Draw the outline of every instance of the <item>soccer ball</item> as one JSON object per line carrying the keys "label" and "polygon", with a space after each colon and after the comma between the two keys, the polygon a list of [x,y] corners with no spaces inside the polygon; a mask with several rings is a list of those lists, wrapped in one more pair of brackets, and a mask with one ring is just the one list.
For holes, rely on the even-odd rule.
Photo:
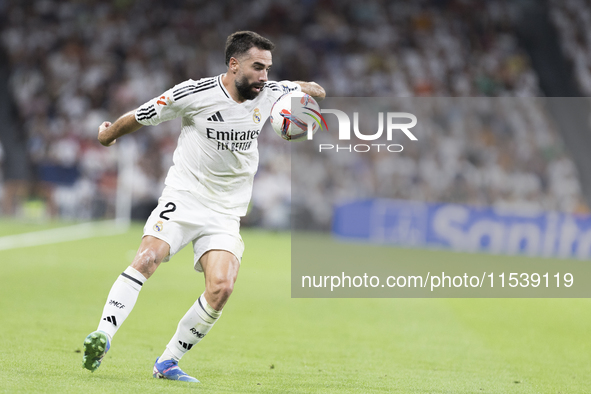
{"label": "soccer ball", "polygon": [[305,93],[296,91],[284,94],[275,102],[271,110],[270,118],[270,122],[275,132],[285,140],[294,141],[303,140],[307,139],[308,127],[311,127],[313,134],[322,126],[322,117],[319,106],[315,100],[309,95]]}

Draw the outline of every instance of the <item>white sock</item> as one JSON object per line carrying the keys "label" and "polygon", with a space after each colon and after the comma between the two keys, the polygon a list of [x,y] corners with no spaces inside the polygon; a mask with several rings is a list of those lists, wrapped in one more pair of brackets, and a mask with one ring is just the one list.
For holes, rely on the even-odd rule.
{"label": "white sock", "polygon": [[181,320],[178,325],[177,330],[159,360],[160,361],[172,359],[179,361],[183,355],[202,339],[210,330],[221,315],[222,311],[218,311],[212,308],[207,302],[202,294]]}
{"label": "white sock", "polygon": [[130,266],[119,276],[113,285],[109,293],[98,328],[98,330],[108,334],[110,341],[124,321],[129,315],[135,304],[143,284],[147,279],[141,273]]}

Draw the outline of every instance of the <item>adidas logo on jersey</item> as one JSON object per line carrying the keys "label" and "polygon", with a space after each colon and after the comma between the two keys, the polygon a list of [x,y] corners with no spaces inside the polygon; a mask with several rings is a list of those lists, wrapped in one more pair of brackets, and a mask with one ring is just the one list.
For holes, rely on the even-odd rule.
{"label": "adidas logo on jersey", "polygon": [[207,119],[208,121],[217,122],[224,122],[224,121],[222,117],[220,112],[218,110],[215,114],[208,118]]}
{"label": "adidas logo on jersey", "polygon": [[111,323],[115,326],[117,327],[117,324],[115,316],[108,316],[102,319],[103,320],[107,321]]}

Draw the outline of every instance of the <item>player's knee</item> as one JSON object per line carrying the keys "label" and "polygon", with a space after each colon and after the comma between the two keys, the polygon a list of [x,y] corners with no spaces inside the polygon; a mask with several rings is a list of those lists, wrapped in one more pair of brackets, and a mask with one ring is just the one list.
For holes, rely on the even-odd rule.
{"label": "player's knee", "polygon": [[229,298],[233,291],[234,285],[234,281],[229,279],[221,279],[213,281],[211,291],[215,297],[217,299],[223,302]]}
{"label": "player's knee", "polygon": [[150,248],[146,248],[138,252],[131,266],[138,271],[147,278],[151,276],[159,265],[162,259],[158,257],[158,253],[154,249]]}

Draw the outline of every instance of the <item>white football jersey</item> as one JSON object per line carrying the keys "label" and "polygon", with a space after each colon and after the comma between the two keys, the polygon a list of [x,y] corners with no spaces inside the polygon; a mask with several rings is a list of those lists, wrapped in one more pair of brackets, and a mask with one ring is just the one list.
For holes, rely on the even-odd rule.
{"label": "white football jersey", "polygon": [[258,166],[257,139],[275,101],[286,92],[301,90],[299,85],[289,81],[273,82],[266,82],[263,89],[255,99],[239,103],[233,100],[223,85],[221,75],[216,77],[185,81],[146,103],[136,110],[135,117],[138,122],[144,125],[153,125],[182,116],[181,132],[173,158],[173,164],[166,177],[165,184],[178,190],[187,190],[193,194],[205,205],[215,211],[241,216],[245,216],[251,196],[254,177]]}

